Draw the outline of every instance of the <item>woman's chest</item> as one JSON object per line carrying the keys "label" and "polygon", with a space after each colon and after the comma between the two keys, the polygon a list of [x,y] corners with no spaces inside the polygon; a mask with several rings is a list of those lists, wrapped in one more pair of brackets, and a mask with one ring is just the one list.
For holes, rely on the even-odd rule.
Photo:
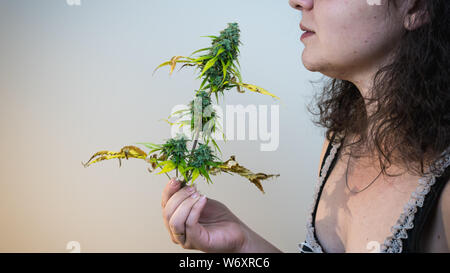
{"label": "woman's chest", "polygon": [[[394,178],[381,175],[375,180],[379,173],[375,169],[354,167],[346,176],[347,159],[337,161],[324,186],[318,204],[315,220],[316,237],[325,252],[377,252],[380,246],[391,233],[391,228],[396,222],[410,198],[411,194],[417,186],[419,177],[404,174]],[[359,193],[355,193],[369,185],[373,181],[369,187]]]}

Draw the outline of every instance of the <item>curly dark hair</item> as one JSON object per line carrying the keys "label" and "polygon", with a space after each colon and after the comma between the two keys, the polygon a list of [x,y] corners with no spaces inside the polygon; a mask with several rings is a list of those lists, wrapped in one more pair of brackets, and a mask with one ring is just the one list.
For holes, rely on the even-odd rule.
{"label": "curly dark hair", "polygon": [[[330,142],[332,134],[337,134],[334,143],[338,143],[348,135],[358,135],[359,140],[344,146],[352,146],[352,156],[359,157],[366,151],[371,151],[378,159],[383,174],[390,176],[385,170],[393,164],[422,177],[426,173],[423,167],[440,158],[442,152],[450,146],[450,0],[423,0],[423,15],[428,15],[428,20],[418,28],[405,31],[398,46],[395,50],[393,61],[378,70],[374,78],[371,98],[363,98],[355,85],[347,80],[332,79],[327,82],[322,92],[315,95],[313,100],[320,111],[316,112],[308,106],[308,111],[314,115],[318,115],[320,119],[312,121],[317,125],[326,128],[326,137]],[[375,112],[368,115],[364,99],[368,99],[367,107],[376,102]]]}

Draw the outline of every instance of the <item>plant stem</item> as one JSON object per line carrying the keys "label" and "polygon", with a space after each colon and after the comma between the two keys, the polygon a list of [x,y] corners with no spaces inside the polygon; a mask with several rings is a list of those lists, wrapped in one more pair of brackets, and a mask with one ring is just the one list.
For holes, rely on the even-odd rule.
{"label": "plant stem", "polygon": [[[196,131],[196,135],[195,135],[193,144],[190,155],[192,158],[192,156],[197,144],[200,131],[197,127]],[[184,177],[181,183],[181,188],[185,186],[187,182],[187,181],[184,180]],[[191,177],[192,172],[187,174],[188,179],[190,180],[190,175]]]}
{"label": "plant stem", "polygon": [[[203,129],[197,127],[196,130],[196,136],[195,134],[193,145],[191,151],[190,156],[191,158],[198,142],[198,138],[201,130],[199,129]],[[185,186],[187,183],[188,182],[184,180],[184,177],[183,180],[181,182],[181,188]],[[209,98],[211,97],[212,91],[212,87],[211,87],[209,92],[208,93]],[[191,170],[191,173],[188,173],[187,176],[189,180],[190,180],[192,172]],[[201,121],[203,116],[201,114],[200,119]],[[178,173],[178,168],[177,171]],[[202,110],[203,112],[203,109]],[[202,125],[203,127],[203,124]]]}

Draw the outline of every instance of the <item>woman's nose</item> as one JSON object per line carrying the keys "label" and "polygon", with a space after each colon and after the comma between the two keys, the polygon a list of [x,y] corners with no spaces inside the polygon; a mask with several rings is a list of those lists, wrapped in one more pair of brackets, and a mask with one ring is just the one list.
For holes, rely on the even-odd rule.
{"label": "woman's nose", "polygon": [[313,8],[314,4],[314,0],[289,0],[289,4],[292,8],[303,11],[304,10],[309,10]]}

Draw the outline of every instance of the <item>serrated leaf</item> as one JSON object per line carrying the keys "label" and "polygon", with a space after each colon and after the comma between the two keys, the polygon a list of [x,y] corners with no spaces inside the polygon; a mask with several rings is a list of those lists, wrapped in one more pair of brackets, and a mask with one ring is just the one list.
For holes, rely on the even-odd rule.
{"label": "serrated leaf", "polygon": [[170,60],[171,64],[170,73],[168,74],[172,75],[174,69],[177,63],[177,60],[181,58],[183,56],[175,56]]}
{"label": "serrated leaf", "polygon": [[165,62],[156,67],[152,74],[153,75],[156,71],[158,69],[162,67],[170,64],[172,62],[168,61],[166,62]]}
{"label": "serrated leaf", "polygon": [[202,71],[199,77],[197,78],[201,78],[205,72],[211,68],[215,63],[215,62],[219,59],[215,57],[213,58],[206,63],[205,66]]}
{"label": "serrated leaf", "polygon": [[161,119],[158,121],[164,121],[171,125],[171,126],[175,125],[175,122],[172,122],[167,119]]}
{"label": "serrated leaf", "polygon": [[138,142],[133,144],[138,144],[143,145],[148,148],[151,149],[155,149],[160,148],[163,146],[161,145],[152,143],[144,142]]}
{"label": "serrated leaf", "polygon": [[182,71],[180,70],[187,66],[197,66],[195,65],[197,64],[187,63],[183,65],[183,67],[182,65],[178,71]]}
{"label": "serrated leaf", "polygon": [[225,49],[221,47],[218,51],[215,57],[217,57],[222,53],[226,50]]}
{"label": "serrated leaf", "polygon": [[107,151],[100,151],[94,154],[86,163],[82,163],[84,167],[87,167],[92,164],[96,163],[100,161],[112,159],[116,158],[119,159],[119,168],[121,165],[121,159],[126,158],[124,159],[133,158],[144,159],[144,161],[147,157],[147,153],[135,146],[124,146],[119,152]]}
{"label": "serrated leaf", "polygon": [[185,112],[187,112],[191,109],[182,109],[177,111],[176,111],[172,113],[172,114],[167,117],[170,118],[175,115]]}
{"label": "serrated leaf", "polygon": [[212,181],[209,176],[208,173],[204,168],[203,166],[199,168],[199,170],[201,174],[207,181],[207,182],[211,182],[212,184]]}
{"label": "serrated leaf", "polygon": [[241,81],[242,83],[242,78],[240,72],[233,67],[233,63],[230,68],[230,69],[233,73],[234,75],[238,77],[240,83]]}
{"label": "serrated leaf", "polygon": [[149,155],[150,154],[154,152],[162,150],[162,146],[161,148],[156,148],[149,151]]}
{"label": "serrated leaf", "polygon": [[191,121],[189,120],[184,120],[177,123],[180,124],[179,128],[181,128],[186,125],[190,125],[191,123]]}
{"label": "serrated leaf", "polygon": [[159,165],[164,166],[171,163],[171,162],[174,163],[170,160],[166,160],[159,163],[161,164]]}
{"label": "serrated leaf", "polygon": [[181,164],[179,165],[178,166],[178,171],[185,177],[186,168]]}
{"label": "serrated leaf", "polygon": [[278,97],[264,89],[258,86],[256,86],[251,84],[241,83],[236,83],[239,85],[251,91],[266,95],[268,95],[277,99],[279,99]]}
{"label": "serrated leaf", "polygon": [[204,56],[194,59],[194,62],[198,62],[197,63],[201,61],[213,58],[215,56]]}
{"label": "serrated leaf", "polygon": [[218,37],[213,35],[209,35],[205,36],[199,36],[202,37],[207,37],[215,39],[219,38]]}
{"label": "serrated leaf", "polygon": [[231,67],[235,73],[238,78],[241,83],[242,81],[242,79],[240,71],[238,67],[233,63],[232,62]]}
{"label": "serrated leaf", "polygon": [[199,78],[203,76],[203,74],[213,66],[218,59],[219,55],[225,51],[225,49],[224,48],[220,48],[217,53],[216,56],[208,61],[205,65],[205,66],[202,71],[200,76],[199,77]]}
{"label": "serrated leaf", "polygon": [[200,173],[199,174],[199,169],[195,168],[192,173],[192,180],[191,180],[192,182],[196,180]]}
{"label": "serrated leaf", "polygon": [[[203,90],[205,90],[211,87],[211,84],[207,84],[207,85],[203,87]],[[207,77],[206,79],[208,79]]]}
{"label": "serrated leaf", "polygon": [[[183,56],[173,56],[170,60],[161,64],[157,67],[155,69],[152,74],[153,75],[157,69],[158,69],[164,66],[169,65],[171,66],[169,75],[172,75],[173,71],[175,68],[177,63],[190,63],[192,59],[192,58],[187,57]],[[181,60],[179,59],[184,58],[189,59],[187,60]]]}
{"label": "serrated leaf", "polygon": [[202,82],[200,86],[199,90],[202,90],[202,88],[208,79],[209,78],[205,78]]}
{"label": "serrated leaf", "polygon": [[220,153],[222,156],[222,153],[220,149],[215,140],[211,138],[211,140],[213,144]]}
{"label": "serrated leaf", "polygon": [[221,87],[223,83],[224,85],[225,78],[226,80],[227,69],[228,67],[231,63],[230,59],[229,61],[228,59],[227,64],[224,64],[223,60],[221,58],[221,61],[223,69],[223,79],[220,85]]}
{"label": "serrated leaf", "polygon": [[199,52],[206,51],[206,50],[210,50],[212,48],[209,47],[207,48],[205,48],[197,50],[192,53],[191,53],[190,57],[191,56]]}
{"label": "serrated leaf", "polygon": [[175,162],[173,162],[169,160],[168,162],[166,161],[164,162],[167,162],[164,166],[162,170],[158,173],[156,174],[160,174],[169,172],[175,169],[176,167],[174,163]]}
{"label": "serrated leaf", "polygon": [[233,155],[226,161],[222,164],[216,167],[211,169],[210,174],[216,174],[222,171],[229,173],[235,173],[248,179],[252,183],[261,191],[265,193],[261,184],[261,180],[264,180],[273,177],[277,177],[281,175],[277,174],[253,173],[248,169],[238,164],[235,160],[235,156]]}

